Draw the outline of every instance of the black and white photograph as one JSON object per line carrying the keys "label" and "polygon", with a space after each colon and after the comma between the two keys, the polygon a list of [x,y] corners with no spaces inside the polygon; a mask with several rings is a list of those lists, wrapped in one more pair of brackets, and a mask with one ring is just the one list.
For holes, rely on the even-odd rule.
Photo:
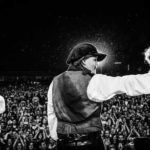
{"label": "black and white photograph", "polygon": [[73,1],[67,2],[56,2],[48,1],[0,0],[0,150],[150,150],[150,6],[145,3],[134,4],[114,3],[107,3],[82,2]]}

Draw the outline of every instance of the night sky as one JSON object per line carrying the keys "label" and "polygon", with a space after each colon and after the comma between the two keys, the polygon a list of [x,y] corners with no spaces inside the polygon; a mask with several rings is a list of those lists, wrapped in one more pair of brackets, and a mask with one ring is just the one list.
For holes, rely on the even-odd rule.
{"label": "night sky", "polygon": [[68,53],[75,44],[82,42],[90,42],[96,44],[96,46],[101,47],[100,51],[107,53],[109,61],[108,64],[103,66],[103,72],[114,74],[115,68],[114,62],[121,62],[120,72],[126,73],[127,64],[130,66],[129,73],[135,73],[145,71],[147,66],[144,63],[144,58],[143,54],[144,50],[150,46],[150,9],[147,7],[119,7],[119,9],[112,7],[103,8],[103,6],[94,8],[89,6],[87,7],[82,6],[82,7],[66,7],[62,9],[61,5],[53,7],[53,5],[40,3],[37,5],[34,3],[11,1],[11,3],[2,0],[0,3],[0,17],[1,21],[0,34],[0,40],[1,42],[0,47],[1,57],[0,62],[1,72],[14,71],[50,71],[56,74],[63,71],[68,67],[65,63]]}

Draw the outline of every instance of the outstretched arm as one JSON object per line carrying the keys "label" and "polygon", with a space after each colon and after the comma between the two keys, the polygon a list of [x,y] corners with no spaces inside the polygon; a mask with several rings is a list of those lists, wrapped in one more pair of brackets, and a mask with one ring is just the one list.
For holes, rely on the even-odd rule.
{"label": "outstretched arm", "polygon": [[150,73],[145,73],[147,74],[130,75],[113,77],[105,75],[99,74],[94,75],[90,81],[87,90],[87,94],[90,100],[97,102],[102,102],[108,100],[114,96],[118,94],[122,94],[125,93],[130,96],[136,96],[144,94],[150,94],[150,85],[149,87],[150,81]]}

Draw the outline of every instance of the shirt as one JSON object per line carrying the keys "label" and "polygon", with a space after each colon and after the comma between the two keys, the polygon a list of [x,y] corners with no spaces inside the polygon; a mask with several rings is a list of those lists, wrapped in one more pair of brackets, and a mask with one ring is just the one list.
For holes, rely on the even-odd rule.
{"label": "shirt", "polygon": [[[150,94],[150,73],[146,73],[146,74],[133,75],[121,76],[114,77],[105,75],[99,74],[94,75],[90,81],[88,86],[87,89],[87,95],[90,100],[97,102],[102,102],[108,100],[114,96],[118,94],[122,94],[125,93],[130,96],[136,96],[144,94]],[[47,97],[48,95],[48,103],[47,107],[48,117],[48,123],[49,127],[50,135],[53,140],[57,140],[58,139],[57,132],[57,125],[58,121],[54,111],[52,99],[52,94],[53,82],[52,82],[49,87]]]}
{"label": "shirt", "polygon": [[145,73],[147,74],[131,75],[113,77],[105,75],[97,74],[93,76],[89,83],[87,90],[87,94],[90,100],[97,102],[102,102],[108,100],[114,96],[118,94],[122,94],[124,93],[128,95],[129,96],[136,96],[144,94],[150,94],[150,73]]}
{"label": "shirt", "polygon": [[49,89],[48,90],[48,95],[47,93],[48,99],[47,111],[48,117],[48,124],[51,138],[54,140],[57,140],[58,138],[56,130],[57,132],[57,123],[58,123],[54,110],[52,99],[52,95],[53,81],[50,85]]}

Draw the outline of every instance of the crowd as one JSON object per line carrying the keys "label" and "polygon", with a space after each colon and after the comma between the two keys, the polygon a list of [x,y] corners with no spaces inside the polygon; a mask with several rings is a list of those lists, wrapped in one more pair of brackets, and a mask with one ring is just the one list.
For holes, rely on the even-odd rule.
{"label": "crowd", "polygon": [[39,84],[40,83],[21,83],[21,84],[5,86],[0,88],[0,94],[5,98],[6,102],[6,109],[5,113],[1,114],[0,117],[0,149],[5,150],[39,150],[53,149],[53,144],[49,135],[49,132],[47,118],[47,94],[48,86]]}
{"label": "crowd", "polygon": [[[55,144],[51,138],[49,133],[47,117],[47,96],[48,86],[40,83],[28,82],[30,83],[23,83],[5,86],[0,88],[0,95],[3,95],[6,101],[6,111],[0,115],[0,150],[44,150],[55,149]],[[100,117],[102,121],[102,132],[101,132],[106,149],[107,150],[122,150],[123,147],[128,144],[132,144],[134,137],[150,137],[150,111],[149,109],[150,95],[143,95],[134,97],[130,97],[124,94],[122,95],[118,95],[114,97],[111,100],[103,102]]]}
{"label": "crowd", "polygon": [[110,101],[106,101],[103,103],[101,117],[103,127],[102,134],[103,139],[105,146],[107,150],[122,150],[122,148],[126,145],[133,144],[134,137],[135,138],[146,137],[150,137],[150,108],[149,104],[150,100],[150,95],[144,95],[131,97],[124,94],[122,95],[118,95],[114,97]]}

